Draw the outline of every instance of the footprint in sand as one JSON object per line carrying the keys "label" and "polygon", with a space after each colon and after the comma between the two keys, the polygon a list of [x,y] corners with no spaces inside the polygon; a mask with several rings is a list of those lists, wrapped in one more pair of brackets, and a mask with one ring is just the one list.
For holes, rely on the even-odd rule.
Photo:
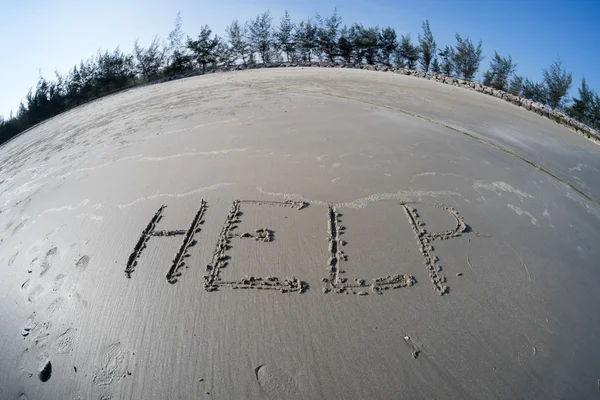
{"label": "footprint in sand", "polygon": [[522,333],[517,333],[511,337],[511,347],[513,350],[513,359],[520,365],[525,365],[529,362],[532,357],[534,357],[540,353],[544,353],[544,345],[533,338],[531,338],[526,335]]}
{"label": "footprint in sand", "polygon": [[84,255],[78,260],[76,264],[76,268],[80,270],[85,270],[89,264],[90,258],[88,255]]}
{"label": "footprint in sand", "polygon": [[51,317],[57,312],[64,306],[65,300],[63,297],[59,297],[50,303],[46,310],[48,317]]}
{"label": "footprint in sand", "polygon": [[119,343],[110,345],[101,362],[96,368],[93,378],[93,383],[99,386],[103,386],[110,385],[115,380],[119,380],[126,375],[128,364],[131,358],[131,353]]}
{"label": "footprint in sand", "polygon": [[27,221],[23,221],[17,225],[13,230],[12,233],[13,235],[17,233],[19,231],[25,226],[26,222]]}
{"label": "footprint in sand", "polygon": [[22,351],[19,362],[18,371],[21,374],[26,374],[30,377],[34,375],[29,371],[28,365],[30,363],[28,362],[31,356],[29,352],[29,348],[26,348]]}
{"label": "footprint in sand", "polygon": [[275,398],[284,398],[297,393],[298,389],[296,382],[287,372],[274,366],[264,365],[260,365],[255,371],[256,378],[263,391],[268,395]]}
{"label": "footprint in sand", "polygon": [[26,320],[22,330],[21,335],[25,337],[28,336],[31,331],[35,328],[36,324],[34,320],[35,316],[34,312],[33,314],[29,316],[27,320]]}
{"label": "footprint in sand", "polygon": [[44,289],[41,285],[37,285],[29,294],[28,297],[28,301],[32,303],[38,300],[42,295],[44,291]]}
{"label": "footprint in sand", "polygon": [[41,265],[41,269],[40,276],[43,276],[51,267],[51,262],[57,252],[57,247],[53,247],[49,250],[48,250]]}
{"label": "footprint in sand", "polygon": [[55,292],[59,290],[64,283],[66,279],[66,275],[62,274],[60,274],[56,276],[52,284],[52,290],[55,291]]}
{"label": "footprint in sand", "polygon": [[8,266],[11,266],[14,262],[17,256],[18,256],[18,252],[17,252],[12,256],[11,257],[8,262]]}
{"label": "footprint in sand", "polygon": [[52,325],[51,322],[47,321],[42,323],[36,324],[31,331],[31,336],[33,340],[35,345],[39,348],[45,348],[50,340],[50,329]]}
{"label": "footprint in sand", "polygon": [[55,344],[56,352],[59,354],[65,354],[71,352],[73,348],[75,337],[76,329],[69,328],[65,331],[56,339]]}

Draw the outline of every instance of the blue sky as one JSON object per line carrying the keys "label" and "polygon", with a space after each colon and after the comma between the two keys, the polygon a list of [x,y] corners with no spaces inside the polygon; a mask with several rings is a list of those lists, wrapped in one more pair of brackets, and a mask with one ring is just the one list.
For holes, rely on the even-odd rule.
{"label": "blue sky", "polygon": [[542,69],[560,56],[567,70],[573,73],[574,95],[583,75],[595,91],[600,91],[600,75],[597,71],[600,59],[597,43],[600,38],[600,0],[507,0],[503,1],[481,0],[344,0],[311,0],[297,1],[259,0],[252,1],[228,0],[130,0],[105,0],[98,2],[67,0],[0,0],[0,46],[2,53],[0,60],[0,115],[8,116],[10,110],[17,110],[19,102],[36,82],[40,71],[46,77],[53,77],[55,70],[64,73],[83,58],[87,58],[100,49],[113,49],[118,46],[129,53],[138,37],[142,44],[148,44],[155,35],[167,36],[177,12],[182,11],[184,32],[195,37],[202,25],[207,24],[219,35],[223,35],[225,26],[235,19],[245,21],[268,9],[272,12],[276,24],[286,8],[296,22],[315,14],[330,15],[336,6],[345,23],[360,22],[366,25],[392,26],[400,34],[411,33],[415,40],[423,19],[428,18],[438,45],[454,44],[454,32],[470,37],[475,41],[482,39],[485,57],[478,78],[487,67],[494,49],[502,55],[511,55],[518,65],[517,73],[538,81],[542,79]]}

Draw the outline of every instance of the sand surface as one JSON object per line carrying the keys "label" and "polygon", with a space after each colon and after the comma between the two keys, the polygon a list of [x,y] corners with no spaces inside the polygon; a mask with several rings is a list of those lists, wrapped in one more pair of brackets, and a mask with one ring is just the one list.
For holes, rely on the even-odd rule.
{"label": "sand surface", "polygon": [[561,126],[490,96],[397,74],[335,69],[275,69],[211,75],[146,87],[108,97],[66,113],[0,147],[0,398],[5,399],[399,399],[587,399],[600,397],[600,249],[600,147]]}

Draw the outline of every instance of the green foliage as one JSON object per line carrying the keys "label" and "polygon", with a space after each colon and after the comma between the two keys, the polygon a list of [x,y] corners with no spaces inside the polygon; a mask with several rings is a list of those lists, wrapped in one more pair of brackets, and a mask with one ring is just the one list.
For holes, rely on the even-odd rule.
{"label": "green foliage", "polygon": [[580,89],[578,88],[579,98],[573,98],[573,105],[566,109],[568,115],[584,123],[599,129],[600,127],[600,99],[596,92],[587,85],[585,78],[583,77]]}
{"label": "green foliage", "polygon": [[[360,64],[365,60],[367,64],[372,65],[378,61],[379,51],[379,27],[372,27],[366,28],[360,24],[354,23],[347,33],[347,39],[349,43],[348,49],[352,49],[352,58],[355,63]],[[345,52],[340,49],[340,53]]]}
{"label": "green foliage", "polygon": [[544,69],[543,72],[544,81],[546,88],[547,104],[554,109],[563,107],[565,103],[565,99],[572,82],[572,73],[567,73],[562,64],[562,60],[560,59],[551,64],[549,69]]}
{"label": "green foliage", "polygon": [[338,40],[338,45],[337,45],[339,52],[340,57],[342,58],[344,62],[348,63],[352,63],[352,58],[355,52],[354,42],[349,29],[345,25],[340,32],[340,36]]}
{"label": "green foliage", "polygon": [[136,70],[137,74],[144,76],[151,80],[155,79],[159,76],[165,60],[165,48],[161,46],[160,40],[157,35],[148,48],[141,47],[136,39],[134,46],[134,56],[137,61],[137,66]]}
{"label": "green foliage", "polygon": [[272,34],[272,17],[269,10],[261,14],[253,21],[248,24],[248,30],[249,34],[248,36],[253,52],[258,52],[260,55],[263,63],[271,63],[271,53],[273,41]]}
{"label": "green foliage", "polygon": [[183,41],[184,37],[184,34],[182,30],[182,19],[181,14],[182,13],[178,12],[174,24],[174,28],[169,34],[167,38],[168,46],[166,52],[168,57],[172,57],[175,52],[181,53],[185,50],[185,46]]}
{"label": "green foliage", "polygon": [[284,15],[281,19],[279,27],[274,33],[274,38],[275,44],[278,49],[286,54],[287,60],[289,62],[294,60],[295,56],[296,48],[296,44],[294,40],[294,35],[295,25],[292,20],[287,10],[286,10]]}
{"label": "green foliage", "polygon": [[302,60],[306,62],[312,62],[312,57],[316,52],[318,48],[318,27],[309,17],[306,21],[302,21],[297,25],[295,35],[295,41]]}
{"label": "green foliage", "polygon": [[359,64],[363,64],[364,54],[364,47],[362,41],[362,32],[364,29],[362,25],[355,22],[350,28],[348,34],[349,41],[351,42],[351,46],[353,50],[352,57],[354,63]]}
{"label": "green foliage", "polygon": [[394,29],[390,27],[382,28],[382,29],[379,35],[379,46],[381,50],[381,60],[385,65],[390,66],[391,57],[395,52],[398,46],[396,33]]}
{"label": "green foliage", "polygon": [[536,102],[543,104],[547,104],[547,92],[545,86],[541,83],[536,83],[532,81],[527,78],[525,78],[522,83],[522,89],[521,96]]}
{"label": "green foliage", "polygon": [[192,56],[187,53],[184,48],[184,50],[175,50],[171,56],[169,65],[167,65],[163,71],[167,76],[171,76],[183,74],[190,71],[194,69]]}
{"label": "green foliage", "polygon": [[191,71],[193,68],[193,60],[184,42],[184,34],[182,30],[182,20],[181,13],[177,13],[173,29],[169,34],[167,38],[167,45],[165,48],[165,60],[167,64],[163,70],[164,74],[169,76],[182,74]]}
{"label": "green foliage", "polygon": [[452,54],[454,68],[461,76],[464,80],[473,80],[474,77],[479,67],[480,62],[483,58],[482,53],[482,42],[480,40],[476,48],[470,38],[463,39],[457,32],[455,38],[457,43]]}
{"label": "green foliage", "polygon": [[201,30],[197,40],[193,40],[189,37],[187,41],[187,46],[194,54],[195,60],[202,66],[203,72],[206,72],[206,65],[217,62],[217,49],[221,39],[217,36],[211,37],[212,31],[206,24]]}
{"label": "green foliage", "polygon": [[516,69],[516,65],[510,56],[507,58],[502,57],[495,51],[492,59],[490,63],[490,69],[484,73],[484,77],[483,84],[500,90],[507,90],[509,85],[509,79],[514,73]]}
{"label": "green foliage", "polygon": [[429,25],[429,21],[427,19],[422,23],[423,37],[419,33],[418,38],[420,49],[421,56],[419,62],[424,72],[428,73],[430,65],[435,56],[437,49],[437,45],[434,39]]}
{"label": "green foliage", "polygon": [[372,65],[376,64],[378,59],[379,43],[379,27],[373,27],[365,28],[361,26],[359,33],[359,48],[361,49],[364,56],[367,64]]}
{"label": "green foliage", "polygon": [[[118,48],[112,53],[99,53],[97,57],[98,72],[97,79],[97,83],[104,88],[107,93],[109,93],[117,89],[127,86],[129,80],[135,76],[133,65],[133,56],[124,54]],[[50,93],[50,97],[52,97],[52,93]],[[60,83],[60,78],[57,83]]]}
{"label": "green foliage", "polygon": [[440,66],[441,72],[444,76],[452,77],[455,69],[453,61],[454,56],[454,51],[452,47],[447,46],[439,52],[439,56],[442,61]]}
{"label": "green foliage", "polygon": [[437,56],[435,56],[431,64],[431,69],[432,73],[436,74],[440,74],[441,73],[441,69]]}
{"label": "green foliage", "polygon": [[213,69],[216,69],[218,65],[228,67],[234,64],[236,59],[235,54],[232,49],[228,46],[226,42],[221,39],[220,37],[216,36],[217,44],[214,50],[215,57],[215,61],[213,63]]}
{"label": "green foliage", "polygon": [[324,19],[317,15],[316,18],[318,25],[317,38],[319,51],[327,57],[330,62],[334,62],[335,58],[338,54],[337,41],[338,43],[339,27],[343,21],[337,13],[337,9],[334,9],[334,12],[332,16]]}
{"label": "green foliage", "polygon": [[237,59],[241,59],[245,67],[251,54],[250,45],[247,38],[247,30],[248,30],[246,25],[242,26],[236,19],[226,28],[226,35],[227,35],[230,48]]}
{"label": "green foliage", "polygon": [[420,56],[420,47],[419,47],[411,43],[411,34],[401,35],[400,43],[396,52],[396,61],[397,65],[403,68],[407,68],[411,70],[415,69]]}
{"label": "green foliage", "polygon": [[508,87],[508,92],[512,94],[517,96],[521,96],[523,89],[523,77],[517,75],[513,75],[513,77],[510,82],[509,89]]}

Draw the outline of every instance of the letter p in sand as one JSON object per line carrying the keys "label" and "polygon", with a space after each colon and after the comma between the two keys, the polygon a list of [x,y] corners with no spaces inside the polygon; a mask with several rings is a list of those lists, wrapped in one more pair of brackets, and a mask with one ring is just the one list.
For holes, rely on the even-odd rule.
{"label": "letter p in sand", "polygon": [[431,205],[431,206],[448,212],[455,220],[456,224],[453,229],[437,232],[429,232],[424,228],[425,224],[419,220],[419,215],[416,209],[407,203],[400,203],[406,213],[413,230],[418,241],[421,253],[425,259],[425,265],[427,266],[434,290],[441,295],[448,293],[449,288],[446,284],[447,279],[443,274],[441,266],[438,263],[438,257],[432,254],[433,248],[434,247],[430,244],[436,240],[445,240],[459,236],[468,229],[462,218],[455,210],[449,207],[438,205]]}

